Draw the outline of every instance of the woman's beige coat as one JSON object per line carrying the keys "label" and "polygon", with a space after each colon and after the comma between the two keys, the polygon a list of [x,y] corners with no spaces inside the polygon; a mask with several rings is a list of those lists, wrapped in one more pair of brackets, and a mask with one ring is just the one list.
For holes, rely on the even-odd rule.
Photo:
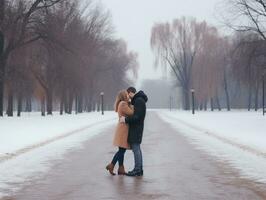
{"label": "woman's beige coat", "polygon": [[[116,129],[114,138],[113,143],[115,146],[122,147],[127,149],[131,148],[130,147],[127,141],[128,135],[128,125],[124,123],[120,123],[118,122]],[[125,116],[125,117],[128,116],[133,115],[134,109],[133,111],[133,107],[129,106],[127,102],[123,101],[121,101],[118,106],[118,117]]]}

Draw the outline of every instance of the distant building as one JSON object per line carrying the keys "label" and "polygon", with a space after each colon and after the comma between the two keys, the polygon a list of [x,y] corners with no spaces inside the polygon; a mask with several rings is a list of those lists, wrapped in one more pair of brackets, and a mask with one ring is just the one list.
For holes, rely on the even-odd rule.
{"label": "distant building", "polygon": [[160,79],[154,80],[155,79],[151,79],[149,80],[144,80],[141,85],[140,89],[144,91],[148,96],[149,100],[147,106],[148,108],[152,109],[159,108],[166,109],[170,109],[170,103],[172,108],[176,109],[181,107],[181,100],[180,100],[177,87],[175,87],[174,83],[169,80],[164,80]]}

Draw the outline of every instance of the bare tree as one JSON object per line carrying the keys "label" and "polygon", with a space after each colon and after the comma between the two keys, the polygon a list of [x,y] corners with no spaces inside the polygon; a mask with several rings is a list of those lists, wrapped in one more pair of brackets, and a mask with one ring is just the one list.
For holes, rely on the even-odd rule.
{"label": "bare tree", "polygon": [[221,36],[216,28],[211,26],[207,26],[204,34],[202,38],[200,48],[196,56],[193,71],[193,86],[196,91],[196,98],[201,108],[210,100],[211,108],[213,110],[215,105],[221,111],[221,106],[220,99],[223,95],[222,94],[223,89],[226,97],[226,102],[227,110],[230,110],[230,100],[228,88],[227,77],[227,70],[229,63],[229,53],[231,49],[227,38]]}
{"label": "bare tree", "polygon": [[191,77],[195,58],[200,48],[202,37],[205,32],[207,24],[204,22],[198,22],[194,19],[188,19],[184,17],[183,18],[174,20],[172,24],[167,23],[155,24],[152,29],[151,40],[151,47],[154,52],[156,57],[155,64],[157,65],[160,63],[164,65],[164,66],[168,65],[174,73],[182,89],[183,99],[183,106],[185,110],[190,109],[190,90],[192,86],[192,82]]}
{"label": "bare tree", "polygon": [[235,77],[247,88],[248,94],[248,110],[250,110],[252,105],[252,99],[254,99],[254,107],[256,111],[259,106],[259,98],[258,100],[259,93],[262,88],[261,87],[262,76],[263,70],[266,63],[266,58],[265,53],[266,45],[265,41],[257,34],[247,33],[245,34],[237,34],[235,41],[234,48],[234,52],[232,61],[233,63],[233,72]]}
{"label": "bare tree", "polygon": [[[126,44],[122,39],[118,40],[113,36],[113,28],[110,18],[109,12],[96,4],[87,3],[84,8],[80,6],[80,2],[73,0],[51,1],[42,1],[37,5],[30,4],[38,1],[22,1],[7,4],[4,24],[5,30],[4,34],[7,42],[4,49],[4,54],[8,56],[1,60],[5,62],[5,68],[4,78],[6,101],[8,102],[7,111],[9,116],[13,116],[14,102],[17,102],[18,115],[20,115],[24,102],[28,111],[31,111],[31,101],[40,103],[40,107],[42,115],[51,114],[55,109],[59,109],[62,115],[64,111],[71,114],[73,109],[78,113],[93,110],[99,99],[100,92],[105,92],[105,100],[107,107],[111,108],[117,91],[127,86],[130,81],[127,75],[130,70],[136,75],[138,67],[137,54],[128,50]],[[30,11],[25,28],[22,17]],[[24,27],[25,34],[21,34],[21,27]],[[34,6],[33,10],[27,10]]]}
{"label": "bare tree", "polygon": [[263,0],[228,0],[225,2],[227,5],[227,7],[224,19],[225,23],[230,27],[235,30],[239,32],[252,32],[257,34],[264,40],[266,40],[265,29],[266,11],[266,2]]}
{"label": "bare tree", "polygon": [[42,1],[44,0],[26,1],[21,1],[15,2],[11,1],[6,1],[2,2],[0,7],[3,11],[1,16],[2,22],[0,23],[1,29],[5,38],[5,45],[2,53],[0,56],[0,116],[3,116],[3,108],[5,75],[6,71],[6,65],[11,52],[16,49],[20,47],[28,44],[37,40],[41,38],[41,34],[35,33],[33,28],[35,24],[35,17],[40,10],[47,9],[51,7],[61,0],[48,0]]}
{"label": "bare tree", "polygon": [[236,81],[243,84],[241,90],[245,91],[248,95],[247,96],[248,100],[247,104],[248,110],[250,110],[254,100],[254,107],[256,111],[259,106],[259,99],[258,97],[261,90],[260,84],[262,71],[265,67],[264,61],[266,57],[265,50],[266,31],[265,27],[266,13],[266,2],[263,0],[227,0],[226,3],[227,8],[223,14],[224,21],[228,27],[232,29],[236,32],[233,39],[234,42],[232,62],[232,71]]}

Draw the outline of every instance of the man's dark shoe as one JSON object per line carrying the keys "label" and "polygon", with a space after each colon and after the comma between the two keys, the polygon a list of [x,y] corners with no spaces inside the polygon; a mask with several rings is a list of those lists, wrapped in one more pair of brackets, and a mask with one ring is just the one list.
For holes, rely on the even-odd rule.
{"label": "man's dark shoe", "polygon": [[138,171],[134,170],[132,171],[131,171],[127,173],[126,172],[126,176],[136,177],[141,176],[143,176],[143,170]]}

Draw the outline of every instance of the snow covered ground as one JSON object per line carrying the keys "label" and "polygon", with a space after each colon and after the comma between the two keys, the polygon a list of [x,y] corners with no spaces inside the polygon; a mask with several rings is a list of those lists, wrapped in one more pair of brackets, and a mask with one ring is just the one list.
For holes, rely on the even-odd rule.
{"label": "snow covered ground", "polygon": [[61,137],[66,136],[74,132],[87,128],[96,123],[100,123],[104,121],[112,120],[116,118],[115,112],[105,112],[104,116],[97,112],[93,113],[87,113],[75,115],[76,114],[68,115],[59,115],[59,113],[56,113],[52,116],[41,117],[39,113],[24,114],[23,117],[15,117],[7,118],[9,117],[0,118],[0,162],[6,157],[18,154],[27,150],[54,140]]}
{"label": "snow covered ground", "polygon": [[[69,150],[82,148],[83,142],[102,132],[116,123],[117,117],[114,112],[106,112],[104,116],[99,113],[65,115],[61,116],[57,113],[52,116],[41,117],[39,113],[33,113],[29,115],[24,115],[20,118],[0,118],[0,198],[11,194],[22,187],[27,186],[31,181],[39,178],[59,159]],[[189,141],[199,149],[205,151],[219,160],[226,162],[239,171],[241,176],[266,184],[266,115],[264,118],[261,113],[241,111],[223,112],[197,112],[195,116],[188,112],[179,111],[151,110],[157,112],[159,116],[177,130],[176,134],[181,134],[188,138]]]}
{"label": "snow covered ground", "polygon": [[58,114],[51,116],[43,117],[39,117],[39,115],[33,114],[20,118],[0,118],[0,151],[2,155],[2,161],[0,158],[0,198],[11,194],[23,186],[27,185],[27,181],[29,181],[40,178],[43,173],[50,168],[54,161],[59,159],[69,150],[81,148],[83,142],[100,133],[105,129],[115,125],[118,116],[113,112],[106,112],[104,116],[100,115],[100,113],[96,113],[73,115],[65,115],[61,116]]}
{"label": "snow covered ground", "polygon": [[225,161],[238,170],[243,177],[247,178],[251,178],[259,182],[266,183],[266,115],[264,118],[261,113],[255,112],[238,111],[224,112],[198,112],[194,116],[190,112],[178,111],[174,111],[172,112],[164,110],[156,111],[162,119],[167,122],[181,134],[188,138],[190,142],[196,145],[199,149],[203,150],[221,160]]}

